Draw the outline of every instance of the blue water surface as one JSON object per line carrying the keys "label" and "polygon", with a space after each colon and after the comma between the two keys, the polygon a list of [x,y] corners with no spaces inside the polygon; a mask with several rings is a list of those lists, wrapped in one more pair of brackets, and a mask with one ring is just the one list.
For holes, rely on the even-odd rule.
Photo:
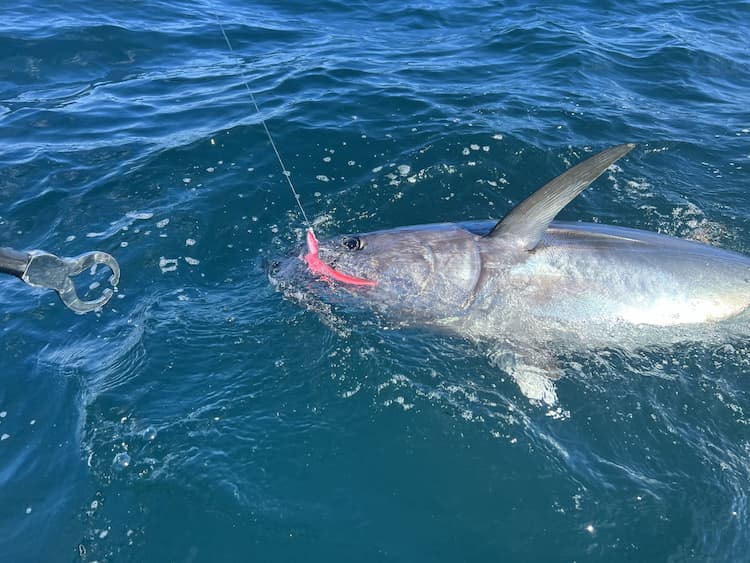
{"label": "blue water surface", "polygon": [[265,119],[319,236],[424,223],[500,217],[525,195],[593,151],[627,141],[639,147],[561,213],[560,218],[631,226],[750,252],[750,6],[747,2],[663,1],[548,3],[470,1],[336,1],[63,2],[18,1],[0,7],[0,245],[72,256],[97,248],[115,255],[123,270],[116,296],[101,312],[75,316],[49,291],[31,288],[11,277],[0,280],[0,559],[13,562],[126,561],[744,561],[750,552],[750,379],[750,353],[745,342],[686,345],[627,354],[613,350],[567,359],[553,408],[527,400],[510,377],[467,341],[417,329],[391,329],[360,317],[302,305],[272,288],[265,264],[300,244],[305,225],[261,123]]}

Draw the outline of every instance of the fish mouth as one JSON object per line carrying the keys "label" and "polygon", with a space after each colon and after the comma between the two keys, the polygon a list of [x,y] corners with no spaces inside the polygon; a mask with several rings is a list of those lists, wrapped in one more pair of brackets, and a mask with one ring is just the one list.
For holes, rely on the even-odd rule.
{"label": "fish mouth", "polygon": [[373,287],[377,285],[376,281],[366,279],[346,274],[337,270],[319,258],[319,244],[311,228],[307,234],[307,252],[304,256],[303,259],[311,273],[320,278],[329,281],[335,281],[343,284],[362,287]]}
{"label": "fish mouth", "polygon": [[271,258],[267,257],[263,259],[262,265],[266,276],[271,284],[278,289],[283,289],[287,286],[296,282],[294,281],[302,278],[303,271],[299,264],[298,257],[286,256],[288,257]]}

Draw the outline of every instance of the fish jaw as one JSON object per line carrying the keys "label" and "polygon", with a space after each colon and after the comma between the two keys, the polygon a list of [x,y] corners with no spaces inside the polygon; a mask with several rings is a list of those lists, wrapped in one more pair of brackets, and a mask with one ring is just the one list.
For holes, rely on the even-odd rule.
{"label": "fish jaw", "polygon": [[348,285],[364,287],[373,287],[377,285],[376,281],[371,280],[349,275],[338,271],[321,260],[319,256],[319,243],[312,230],[309,230],[306,237],[308,250],[303,259],[311,273],[323,279],[336,281]]}

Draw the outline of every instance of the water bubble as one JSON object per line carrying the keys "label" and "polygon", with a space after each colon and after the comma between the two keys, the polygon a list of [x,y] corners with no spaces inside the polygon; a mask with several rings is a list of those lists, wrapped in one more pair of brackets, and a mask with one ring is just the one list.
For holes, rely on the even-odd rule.
{"label": "water bubble", "polygon": [[114,456],[113,463],[113,467],[117,470],[123,470],[127,468],[131,464],[131,459],[130,455],[126,452],[120,452]]}
{"label": "water bubble", "polygon": [[157,431],[155,427],[151,426],[149,426],[143,431],[142,435],[144,439],[151,441],[155,440],[155,439],[157,435]]}

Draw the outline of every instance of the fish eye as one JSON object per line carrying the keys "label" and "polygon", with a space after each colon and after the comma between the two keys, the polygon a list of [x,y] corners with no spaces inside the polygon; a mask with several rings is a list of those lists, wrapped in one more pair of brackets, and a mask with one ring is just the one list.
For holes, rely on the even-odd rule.
{"label": "fish eye", "polygon": [[348,237],[343,239],[342,244],[349,250],[361,250],[363,247],[363,243],[359,237]]}

